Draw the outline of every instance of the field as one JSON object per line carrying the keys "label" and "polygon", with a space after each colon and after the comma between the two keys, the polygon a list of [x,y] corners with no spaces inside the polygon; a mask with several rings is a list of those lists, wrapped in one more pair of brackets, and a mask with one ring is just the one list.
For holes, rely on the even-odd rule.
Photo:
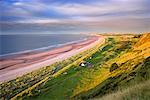
{"label": "field", "polygon": [[[109,100],[110,98],[114,100],[131,100],[135,99],[144,100],[148,100],[150,97],[150,90],[149,86],[150,82],[150,33],[145,34],[135,35],[109,35],[105,36],[105,43],[97,45],[97,46],[68,59],[62,62],[55,63],[51,66],[48,66],[23,76],[11,81],[1,84],[1,93],[0,95],[2,99],[17,99],[42,100],[61,100],[72,99],[79,100],[86,99],[84,100],[91,99],[96,99]],[[61,68],[57,68],[57,72],[56,70],[54,74],[52,71],[56,66],[61,66]],[[82,62],[86,63],[85,66],[81,66]]]}

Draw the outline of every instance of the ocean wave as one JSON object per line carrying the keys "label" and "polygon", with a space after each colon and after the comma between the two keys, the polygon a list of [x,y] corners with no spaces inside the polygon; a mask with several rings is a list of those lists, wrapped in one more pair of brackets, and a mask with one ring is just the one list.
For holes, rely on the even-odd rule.
{"label": "ocean wave", "polygon": [[67,45],[75,43],[78,43],[86,40],[89,38],[85,38],[83,39],[74,41],[68,42],[62,44],[58,44],[45,47],[43,47],[35,49],[22,51],[12,53],[4,54],[0,55],[1,58],[11,56],[22,54],[26,53],[35,52],[35,51],[40,52],[50,50],[52,49],[61,47]]}

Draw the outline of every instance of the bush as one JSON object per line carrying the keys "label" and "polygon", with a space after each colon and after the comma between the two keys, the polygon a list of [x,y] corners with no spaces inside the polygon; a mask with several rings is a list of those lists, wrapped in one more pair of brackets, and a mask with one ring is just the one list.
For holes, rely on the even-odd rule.
{"label": "bush", "polygon": [[137,35],[135,35],[134,38],[139,38],[143,35],[139,34]]}
{"label": "bush", "polygon": [[110,68],[110,72],[111,72],[118,68],[119,66],[118,67],[117,63],[113,63]]}

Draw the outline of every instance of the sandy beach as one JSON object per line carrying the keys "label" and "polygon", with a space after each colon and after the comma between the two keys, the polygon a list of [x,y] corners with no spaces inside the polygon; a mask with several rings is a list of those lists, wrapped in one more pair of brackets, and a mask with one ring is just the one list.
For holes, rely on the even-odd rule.
{"label": "sandy beach", "polygon": [[31,52],[23,53],[13,57],[3,58],[0,59],[0,82],[8,81],[16,78],[17,77],[22,75],[33,71],[42,67],[50,65],[56,62],[64,60],[72,56],[77,54],[82,51],[84,51],[94,46],[98,43],[102,42],[104,39],[103,37],[99,36],[93,36],[85,40],[84,40],[81,42],[69,44],[61,47],[46,51],[42,52]]}

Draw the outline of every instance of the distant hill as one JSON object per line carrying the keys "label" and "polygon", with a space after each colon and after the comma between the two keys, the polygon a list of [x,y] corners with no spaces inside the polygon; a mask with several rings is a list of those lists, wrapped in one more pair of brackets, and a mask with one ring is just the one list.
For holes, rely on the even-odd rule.
{"label": "distant hill", "polygon": [[136,47],[136,48],[141,46],[144,45],[146,47],[150,47],[150,33],[146,33],[146,34],[141,35],[139,40],[138,41],[135,45],[134,47]]}

